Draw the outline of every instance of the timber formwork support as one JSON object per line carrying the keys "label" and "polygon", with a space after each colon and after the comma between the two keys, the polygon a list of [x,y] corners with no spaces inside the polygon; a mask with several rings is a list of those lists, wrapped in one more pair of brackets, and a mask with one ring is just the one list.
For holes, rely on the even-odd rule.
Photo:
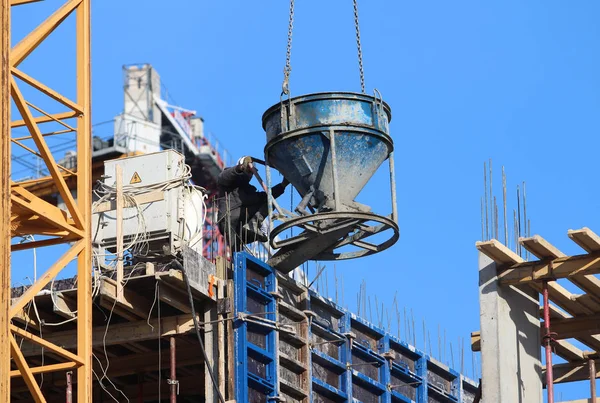
{"label": "timber formwork support", "polygon": [[[586,227],[568,231],[568,237],[585,252],[580,254],[568,256],[539,235],[518,239],[519,244],[538,260],[526,260],[495,239],[475,244],[480,252],[480,284],[481,332],[472,332],[472,350],[482,352],[483,400],[512,401],[520,398],[514,394],[520,389],[527,395],[521,400],[535,402],[542,401],[542,386],[547,388],[548,402],[554,401],[554,384],[590,380],[591,401],[596,400],[595,379],[600,375],[597,370],[600,341],[598,335],[600,312],[600,241],[600,236]],[[540,356],[539,342],[545,347],[546,359],[544,368]],[[565,362],[553,364],[553,356],[561,357]],[[571,293],[569,289],[574,286],[581,290],[580,294]],[[571,339],[577,340],[578,345],[571,343]],[[539,303],[541,293],[543,305]],[[518,388],[526,384],[527,388]]]}
{"label": "timber formwork support", "polygon": [[[32,0],[1,0],[0,12],[2,64],[0,80],[2,101],[0,105],[2,142],[0,147],[2,194],[0,203],[2,210],[0,229],[2,245],[0,268],[0,361],[0,401],[10,401],[10,379],[15,371],[23,378],[35,402],[46,402],[34,375],[59,370],[66,371],[76,368],[77,402],[82,403],[92,401],[91,334],[92,316],[91,279],[91,145],[90,106],[90,0],[69,0],[10,49],[10,6],[35,7]],[[77,351],[73,353],[11,323],[43,288],[68,264],[77,258]],[[76,85],[76,99],[72,100],[20,70],[19,66],[44,41],[69,41],[67,37],[52,38],[51,33],[68,19],[75,19],[75,31],[68,43],[58,43],[61,50],[75,42],[76,54],[75,59],[76,75],[71,78]],[[10,251],[53,245],[69,244],[67,251],[15,301],[11,303],[9,282],[10,272]],[[25,190],[20,183],[11,181],[10,164],[10,143],[36,155],[48,170],[67,209],[62,210]],[[75,134],[77,147],[77,170],[59,165],[46,140],[47,136],[58,134],[67,136]],[[40,345],[63,360],[57,364],[33,367],[23,355],[16,336],[30,344]],[[52,99],[63,111],[56,113],[50,113],[35,105],[39,99]],[[11,138],[11,128],[24,127],[29,131],[28,137]],[[41,129],[45,123],[62,125],[63,131],[46,133]],[[66,183],[67,177],[76,181],[76,200]],[[30,242],[11,245],[10,239],[15,236],[28,238]],[[21,118],[10,117],[10,99],[12,99]],[[60,52],[56,58],[48,63],[71,62]],[[11,358],[17,368],[11,372]],[[33,235],[42,236],[36,242]]]}

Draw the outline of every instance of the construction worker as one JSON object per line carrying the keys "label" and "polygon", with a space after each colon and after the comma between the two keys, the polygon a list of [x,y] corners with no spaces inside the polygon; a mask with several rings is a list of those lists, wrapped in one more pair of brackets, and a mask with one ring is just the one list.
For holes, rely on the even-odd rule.
{"label": "construction worker", "polygon": [[[235,166],[223,170],[218,177],[217,182],[219,193],[219,214],[218,221],[221,234],[227,237],[232,248],[240,252],[244,244],[248,244],[256,241],[267,242],[268,238],[263,227],[263,222],[268,214],[268,201],[266,192],[260,192],[250,183],[255,169],[251,157],[245,156],[238,160]],[[273,187],[271,191],[274,198],[280,197],[289,183],[285,178],[281,183]]]}

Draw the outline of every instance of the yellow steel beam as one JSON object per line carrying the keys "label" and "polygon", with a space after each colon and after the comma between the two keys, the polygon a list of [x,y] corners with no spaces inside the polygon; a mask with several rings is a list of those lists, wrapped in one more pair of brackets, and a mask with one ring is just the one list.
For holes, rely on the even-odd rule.
{"label": "yellow steel beam", "polygon": [[[20,350],[20,349],[14,337],[10,337],[10,344],[11,354],[14,361],[19,371],[22,375],[24,380],[30,391],[35,402],[40,403],[45,403],[46,401],[35,379],[33,374]],[[10,378],[10,371],[8,371],[4,376],[8,375]],[[7,402],[11,400],[6,400]]]}
{"label": "yellow steel beam", "polygon": [[[47,123],[52,121],[68,119],[78,117],[80,114],[74,111],[69,111],[71,112],[67,112],[52,114],[51,117],[45,116],[35,117],[34,120],[35,124]],[[11,122],[11,128],[16,128],[26,126],[26,122],[23,120],[18,120]]]}
{"label": "yellow steel beam", "polygon": [[[11,139],[11,142],[19,146],[25,150],[38,157],[43,158],[43,156],[31,148],[23,144],[17,140],[15,139]],[[71,175],[75,175],[75,173],[67,168],[60,165],[61,164],[56,164],[57,167],[67,173]],[[40,134],[41,137],[44,137],[44,135]],[[33,136],[30,137],[33,139]]]}
{"label": "yellow steel beam", "polygon": [[31,135],[53,179],[57,186],[58,190],[75,222],[77,228],[83,228],[83,221],[79,210],[76,205],[73,197],[56,163],[54,158],[41,133],[38,126],[34,121],[30,110],[26,104],[22,94],[13,78],[11,78],[11,92],[15,103],[21,115],[25,121]]}
{"label": "yellow steel beam", "polygon": [[40,82],[31,77],[23,72],[13,67],[11,70],[12,74],[51,98],[59,102],[65,106],[79,113],[83,113],[83,110],[80,105],[79,105]]}
{"label": "yellow steel beam", "polygon": [[1,185],[0,194],[0,402],[10,402],[10,378],[6,376],[10,371],[10,342],[12,338],[9,328],[10,321],[8,314],[10,303],[10,246],[11,242],[10,235],[11,230],[10,219],[10,189],[9,180],[11,172],[10,164],[11,160],[10,153],[10,110],[11,106],[9,77],[10,73],[9,57],[10,41],[10,0],[0,0],[0,177]]}
{"label": "yellow steel beam", "polygon": [[[91,296],[91,184],[90,63],[90,0],[69,0],[10,50],[9,4],[25,4],[31,0],[1,0],[0,22],[2,31],[1,101],[0,103],[2,138],[0,147],[3,185],[9,190],[0,193],[0,205],[3,209],[0,224],[0,236],[4,236],[3,241],[2,260],[0,264],[0,297],[9,292],[10,251],[51,245],[66,241],[74,242],[70,249],[60,258],[11,306],[7,306],[11,298],[0,298],[4,314],[0,312],[0,331],[0,348],[10,349],[4,353],[0,349],[0,401],[10,401],[10,377],[22,375],[36,402],[45,402],[44,398],[32,374],[77,368],[78,402],[92,403]],[[71,362],[62,363],[30,368],[13,336],[4,334],[11,318],[18,314],[51,279],[76,257],[78,261],[77,314],[77,353],[72,353],[45,340],[14,326],[12,332],[61,355]],[[75,38],[76,42],[76,70],[77,100],[72,100],[15,68],[32,52],[75,10],[76,14]],[[10,209],[11,186],[10,179],[10,128],[26,126],[38,150],[32,150],[43,159],[51,175],[47,180],[62,197],[72,218],[68,218],[59,209],[52,209],[18,185],[13,185],[14,210]],[[76,131],[77,145],[77,173],[67,170],[68,178],[64,175],[47,145],[43,136]],[[67,112],[50,114],[26,101],[17,84],[16,78],[72,110]],[[24,245],[10,245],[11,227],[14,223],[23,230],[49,230],[53,227],[65,237],[34,242]],[[43,134],[37,124],[57,121],[68,130]],[[21,120],[10,121],[10,94],[21,116]],[[72,195],[66,180],[72,185],[76,181],[77,202]],[[11,354],[19,371],[11,371],[9,358]],[[62,120],[78,118],[73,126],[67,124]],[[44,116],[34,117],[31,108],[39,111]],[[47,228],[43,228],[43,222],[50,224]]]}
{"label": "yellow steel beam", "polygon": [[42,1],[44,0],[10,0],[10,4],[11,6],[15,6],[22,5]]}
{"label": "yellow steel beam", "polygon": [[[36,367],[30,368],[31,373],[34,374],[55,372],[68,370],[77,368],[77,364],[73,362],[66,362],[68,363],[63,363],[47,365]],[[10,372],[10,377],[17,377],[21,376],[20,370],[14,370]]]}
{"label": "yellow steel beam", "polygon": [[13,187],[11,190],[11,201],[20,207],[28,210],[39,215],[40,219],[52,225],[69,232],[74,235],[83,236],[84,232],[73,226],[69,219],[66,216],[65,212],[57,207],[34,195],[21,187]]}
{"label": "yellow steel beam", "polygon": [[[85,245],[85,241],[81,240],[69,248],[66,253],[61,256],[33,285],[29,287],[25,293],[10,307],[9,318],[11,318],[19,313],[28,302],[39,292],[71,261],[81,252]],[[81,288],[82,280],[78,277],[78,288]]]}
{"label": "yellow steel beam", "polygon": [[66,3],[43,22],[15,46],[10,53],[10,62],[13,67],[17,66],[51,34],[75,9],[81,2],[83,0],[71,0]]}
{"label": "yellow steel beam", "polygon": [[56,245],[75,241],[78,238],[70,236],[63,236],[65,237],[47,239],[39,241],[31,242],[19,243],[11,245],[11,251],[20,251],[34,248],[38,248]]}
{"label": "yellow steel beam", "polygon": [[26,102],[27,105],[51,119],[55,122],[60,124],[71,131],[75,131],[75,129],[71,126],[65,123],[61,120],[55,119],[52,114],[51,114],[36,106],[30,102]]}
{"label": "yellow steel beam", "polygon": [[17,327],[18,326],[11,325],[11,331],[15,334],[31,342],[42,346],[46,349],[51,351],[61,356],[66,359],[74,362],[79,365],[83,364],[82,360],[77,355],[70,352],[44,339],[22,329]]}
{"label": "yellow steel beam", "polygon": [[78,273],[77,306],[78,313],[77,328],[77,352],[84,365],[77,369],[77,403],[92,403],[92,325],[92,272],[90,267],[92,260],[91,232],[92,178],[91,149],[91,68],[90,64],[91,56],[90,52],[91,34],[90,22],[91,12],[91,0],[83,0],[77,9],[76,20],[76,33],[77,43],[76,47],[77,91],[77,104],[82,106],[83,113],[77,122],[77,181],[78,207],[81,214],[82,228],[85,232],[84,245],[78,257]]}

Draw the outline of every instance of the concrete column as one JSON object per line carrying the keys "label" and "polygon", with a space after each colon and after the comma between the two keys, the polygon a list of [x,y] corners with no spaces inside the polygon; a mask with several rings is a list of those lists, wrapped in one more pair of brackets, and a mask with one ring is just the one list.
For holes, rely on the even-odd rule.
{"label": "concrete column", "polygon": [[517,403],[534,403],[543,401],[542,386],[539,307],[539,296],[537,292],[511,286],[500,286],[497,281],[496,264],[484,254],[479,253],[479,287],[482,367],[482,402]]}

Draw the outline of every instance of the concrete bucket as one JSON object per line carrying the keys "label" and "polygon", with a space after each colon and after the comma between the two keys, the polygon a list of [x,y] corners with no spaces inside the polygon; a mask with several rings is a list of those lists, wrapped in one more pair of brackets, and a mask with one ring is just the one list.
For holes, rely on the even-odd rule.
{"label": "concrete bucket", "polygon": [[[398,233],[393,166],[393,142],[389,134],[390,108],[381,98],[362,94],[340,92],[336,93],[316,93],[285,100],[267,110],[263,116],[263,124],[267,137],[265,157],[268,166],[276,168],[295,187],[302,197],[294,213],[277,207],[278,217],[284,222],[271,232],[271,245],[279,250],[269,263],[284,271],[290,270],[306,260],[333,260],[353,258],[376,253],[389,247],[397,241]],[[390,160],[392,211],[391,217],[374,214],[369,207],[354,200],[386,159]],[[363,239],[387,231],[391,232],[386,240],[377,244],[370,243]],[[278,241],[277,236],[294,227],[298,227],[297,235]],[[350,245],[359,250],[348,251]]]}

